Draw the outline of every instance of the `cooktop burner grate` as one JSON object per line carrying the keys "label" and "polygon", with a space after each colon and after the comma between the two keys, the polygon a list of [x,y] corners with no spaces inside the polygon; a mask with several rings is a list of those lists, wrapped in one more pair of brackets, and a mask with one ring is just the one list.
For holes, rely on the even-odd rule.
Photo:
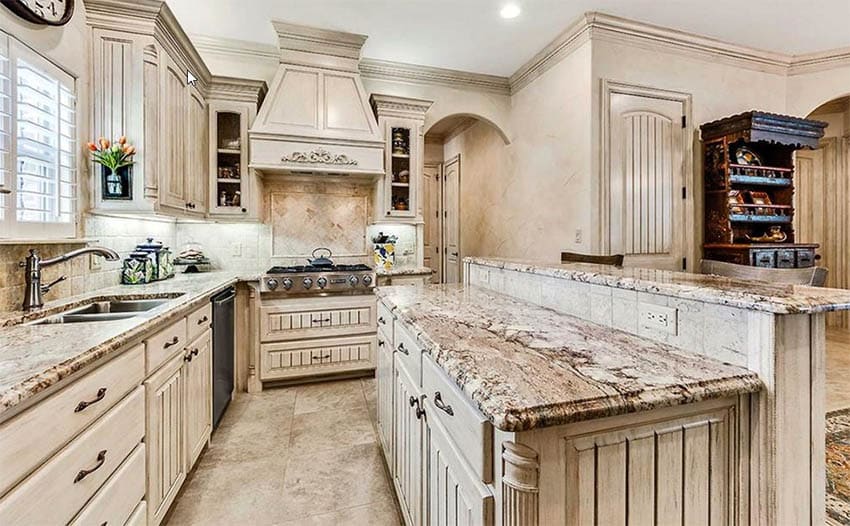
{"label": "cooktop burner grate", "polygon": [[268,270],[266,274],[284,274],[307,273],[313,272],[317,273],[326,272],[342,272],[365,271],[372,271],[370,267],[364,264],[356,264],[354,265],[337,265],[320,267],[320,266],[307,265],[285,266],[275,266]]}

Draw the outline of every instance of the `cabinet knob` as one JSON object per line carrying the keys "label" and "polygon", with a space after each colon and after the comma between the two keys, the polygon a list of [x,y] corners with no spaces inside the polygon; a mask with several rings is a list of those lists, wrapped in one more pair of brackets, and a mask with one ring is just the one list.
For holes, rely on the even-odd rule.
{"label": "cabinet knob", "polygon": [[406,355],[409,355],[409,350],[408,350],[404,347],[403,343],[400,343],[398,346],[397,350],[402,353]]}
{"label": "cabinet knob", "polygon": [[243,213],[247,213],[247,209],[245,208],[241,208],[241,212]]}

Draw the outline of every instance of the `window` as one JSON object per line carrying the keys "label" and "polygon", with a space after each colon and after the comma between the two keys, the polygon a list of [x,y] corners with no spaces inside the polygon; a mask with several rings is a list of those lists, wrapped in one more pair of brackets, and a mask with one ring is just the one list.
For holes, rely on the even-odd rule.
{"label": "window", "polygon": [[77,157],[75,99],[75,81],[70,75],[12,38],[0,32],[0,227],[0,237],[13,238],[50,238],[71,237],[75,236],[76,175]]}

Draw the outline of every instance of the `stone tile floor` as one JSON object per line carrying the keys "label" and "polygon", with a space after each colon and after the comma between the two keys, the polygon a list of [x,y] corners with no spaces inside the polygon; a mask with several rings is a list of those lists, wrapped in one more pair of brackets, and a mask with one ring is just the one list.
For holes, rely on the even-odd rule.
{"label": "stone tile floor", "polygon": [[401,524],[389,480],[384,468],[375,428],[375,380],[370,378],[269,389],[256,395],[241,394],[232,402],[210,444],[184,485],[167,520],[169,526],[198,525],[280,525],[360,525],[390,526]]}

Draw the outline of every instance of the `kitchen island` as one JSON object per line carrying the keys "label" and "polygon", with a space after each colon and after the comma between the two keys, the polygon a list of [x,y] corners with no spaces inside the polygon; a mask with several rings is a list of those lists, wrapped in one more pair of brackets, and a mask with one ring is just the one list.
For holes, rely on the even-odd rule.
{"label": "kitchen island", "polygon": [[378,289],[379,305],[378,407],[379,433],[402,509],[409,524],[641,524],[647,521],[662,524],[726,524],[744,522],[748,516],[751,466],[759,460],[750,458],[751,412],[763,386],[757,375],[746,368],[695,355],[670,345],[589,322],[478,287],[445,285],[426,287],[391,287]]}

